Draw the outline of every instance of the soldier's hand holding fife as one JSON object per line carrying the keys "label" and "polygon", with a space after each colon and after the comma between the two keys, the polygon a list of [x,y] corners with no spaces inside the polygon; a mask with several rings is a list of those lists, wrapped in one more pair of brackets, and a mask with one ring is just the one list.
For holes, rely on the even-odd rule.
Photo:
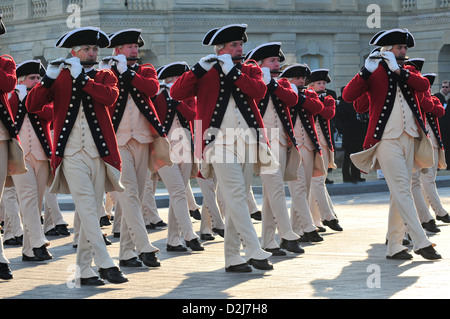
{"label": "soldier's hand holding fife", "polygon": [[[215,64],[217,57],[217,56],[213,54],[210,54],[200,59],[199,62],[200,66],[206,71],[209,71],[212,67],[214,62]],[[214,61],[211,61],[212,60]]]}
{"label": "soldier's hand holding fife", "polygon": [[73,57],[68,59],[67,60],[66,58],[65,63],[69,65],[71,76],[75,79],[81,74],[82,70],[83,69],[81,65],[80,60],[78,57]]}
{"label": "soldier's hand holding fife", "polygon": [[381,53],[382,58],[383,57],[387,64],[390,70],[394,72],[395,71],[399,69],[399,66],[395,56],[393,52],[389,51],[385,51]]}
{"label": "soldier's hand holding fife", "polygon": [[111,65],[116,65],[116,67],[120,74],[121,74],[126,71],[128,67],[127,64],[127,58],[122,54],[115,56],[110,56],[103,58],[101,62],[99,64],[99,69],[111,69]]}
{"label": "soldier's hand holding fife", "polygon": [[59,58],[61,59],[57,59],[49,63],[49,64],[46,71],[46,76],[52,79],[56,79],[60,73],[61,69],[63,68],[65,64],[65,59],[63,58]]}
{"label": "soldier's hand holding fife", "polygon": [[381,56],[379,51],[375,51],[370,54],[365,61],[365,67],[368,71],[372,73],[377,69],[379,64],[381,60]]}
{"label": "soldier's hand holding fife", "polygon": [[219,56],[218,57],[219,63],[221,64],[222,70],[226,76],[234,66],[235,65],[232,59],[230,54],[224,54]]}
{"label": "soldier's hand holding fife", "polygon": [[270,83],[271,79],[271,75],[270,68],[266,67],[262,67],[261,69],[263,74],[263,80],[266,85],[268,85]]}
{"label": "soldier's hand holding fife", "polygon": [[127,59],[124,54],[120,54],[118,55],[113,57],[114,62],[115,60],[116,67],[119,73],[121,74],[125,72],[128,68],[127,63]]}

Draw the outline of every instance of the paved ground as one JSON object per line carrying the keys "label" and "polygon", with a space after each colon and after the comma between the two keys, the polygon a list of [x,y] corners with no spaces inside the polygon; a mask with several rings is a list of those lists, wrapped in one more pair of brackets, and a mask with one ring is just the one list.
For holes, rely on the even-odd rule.
{"label": "paved ground", "polygon": [[[324,241],[316,244],[304,244],[305,254],[271,258],[275,270],[265,272],[258,270],[244,274],[233,274],[224,272],[223,239],[217,235],[214,241],[203,242],[206,249],[202,252],[173,253],[165,250],[167,229],[149,230],[149,237],[155,246],[161,249],[158,256],[162,264],[161,268],[122,268],[130,282],[118,285],[109,284],[99,287],[77,287],[71,279],[75,258],[75,250],[72,246],[72,237],[48,237],[51,241],[50,251],[54,257],[52,261],[35,263],[21,261],[21,249],[5,245],[5,252],[10,261],[15,279],[8,281],[0,281],[0,298],[5,299],[139,299],[154,298],[162,302],[171,299],[179,299],[182,304],[176,303],[176,308],[166,308],[180,314],[193,300],[214,301],[249,299],[289,300],[296,299],[397,299],[409,298],[432,299],[450,298],[450,226],[439,222],[440,233],[430,236],[443,257],[441,261],[428,261],[417,255],[410,261],[394,261],[385,259],[385,238],[389,196],[387,192],[372,192],[366,193],[331,195],[344,232],[336,232],[329,229],[323,234]],[[108,249],[112,257],[117,260],[119,245],[118,239],[111,236],[111,226],[102,228],[113,243]],[[450,207],[450,187],[439,187],[444,206]],[[72,228],[73,210],[62,212]],[[160,214],[167,222],[167,208],[160,208]],[[255,221],[254,225],[260,235],[261,222]],[[194,227],[198,231],[201,222],[193,220]],[[261,205],[261,195],[255,194],[259,205]]]}

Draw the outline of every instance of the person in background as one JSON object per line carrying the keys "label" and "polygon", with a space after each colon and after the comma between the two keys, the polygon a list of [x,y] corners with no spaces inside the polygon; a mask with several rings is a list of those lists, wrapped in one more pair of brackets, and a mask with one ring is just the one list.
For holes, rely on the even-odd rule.
{"label": "person in background", "polygon": [[[231,24],[210,30],[203,39],[203,45],[214,46],[215,53],[201,58],[189,71],[184,73],[173,85],[170,90],[172,98],[179,100],[197,97],[197,123],[202,126],[196,132],[195,152],[198,158],[202,158],[201,167],[201,175],[205,178],[213,177],[213,170],[217,178],[219,187],[226,204],[224,240],[225,252],[225,271],[230,272],[251,272],[252,267],[263,270],[270,270],[274,267],[268,259],[272,254],[262,249],[252,222],[247,202],[249,190],[255,167],[257,172],[269,171],[277,166],[268,147],[267,138],[261,130],[265,127],[255,101],[264,98],[267,88],[262,78],[262,70],[253,63],[240,64],[243,57],[243,44],[247,41],[246,24]],[[244,246],[246,259],[240,256],[240,244]]]}
{"label": "person in background", "polygon": [[[345,183],[351,182],[352,183],[363,182],[366,180],[361,177],[361,171],[350,161],[350,154],[362,151],[362,147],[367,129],[368,121],[368,113],[356,113],[352,103],[348,103],[343,100],[341,95],[336,102],[336,110],[335,121],[337,129],[342,135],[342,147],[344,150],[344,154],[342,168],[342,176]],[[345,87],[341,87],[341,94],[344,88]]]}

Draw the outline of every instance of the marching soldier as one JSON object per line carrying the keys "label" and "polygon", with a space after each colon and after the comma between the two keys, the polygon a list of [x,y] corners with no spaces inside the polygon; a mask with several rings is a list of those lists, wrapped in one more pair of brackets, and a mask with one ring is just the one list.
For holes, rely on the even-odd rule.
{"label": "marching soldier", "polygon": [[[364,172],[381,168],[383,172],[391,194],[387,240],[386,258],[404,260],[413,257],[402,243],[405,231],[409,234],[414,243],[413,251],[427,259],[437,259],[441,258],[428,238],[419,221],[411,191],[411,179],[414,166],[418,169],[433,166],[433,154],[431,142],[427,136],[423,118],[421,112],[429,112],[430,108],[426,104],[420,105],[416,94],[428,91],[430,85],[428,80],[423,77],[413,66],[403,66],[407,50],[415,45],[415,40],[411,33],[403,29],[382,30],[374,35],[368,44],[382,47],[380,51],[372,52],[366,60],[364,66],[356,76],[348,83],[343,92],[343,99],[348,102],[353,102],[366,95],[370,102],[369,125],[364,144],[364,151],[352,154],[351,158],[355,165]],[[359,108],[358,103],[354,103],[355,110],[361,113],[367,111],[367,103],[362,103],[363,108]]]}
{"label": "marching soldier", "polygon": [[[326,93],[326,84],[332,81],[329,75],[329,70],[325,69],[318,69],[312,71],[307,80],[307,85],[318,93],[319,98],[324,105],[324,109],[315,116],[315,122],[319,139],[319,143],[321,147],[325,166],[325,168],[337,168],[334,159],[334,147],[331,136],[330,121],[335,115],[336,108],[335,99]],[[325,225],[336,231],[342,231],[342,227],[339,224],[335,214],[333,204],[328,192],[325,184],[326,174],[321,176],[313,177],[311,184],[310,205],[312,214],[317,226],[323,223]]]}
{"label": "marching soldier", "polygon": [[[267,86],[266,96],[257,103],[264,123],[273,153],[280,165],[279,169],[272,174],[260,174],[263,186],[262,227],[262,247],[276,256],[287,255],[285,250],[296,253],[304,253],[298,242],[299,236],[293,231],[286,202],[284,186],[284,181],[296,180],[298,168],[300,161],[300,155],[294,135],[289,108],[297,103],[298,97],[287,80],[283,78],[277,80],[280,64],[286,59],[281,49],[281,43],[273,42],[260,45],[249,52],[246,57],[246,61],[250,59],[257,61],[263,72],[263,79]],[[275,236],[278,229],[281,239],[280,245],[276,241]]]}
{"label": "marching soldier", "polygon": [[50,130],[50,125],[53,114],[51,105],[43,105],[40,111],[34,113],[28,112],[25,105],[28,93],[40,80],[45,71],[40,60],[28,60],[18,65],[16,71],[18,82],[15,92],[10,97],[9,101],[24,152],[26,165],[28,172],[17,176],[12,176],[17,195],[24,231],[22,254],[22,261],[40,261],[52,259],[52,255],[48,252],[47,248],[50,244],[46,238],[40,219],[44,193],[48,183],[51,179],[51,173],[49,163],[51,155],[52,140]]}
{"label": "marching soldier", "polygon": [[[422,182],[422,176],[427,173],[436,174],[437,172],[438,164],[442,168],[446,169],[446,163],[439,163],[438,157],[439,155],[438,151],[442,145],[438,144],[440,140],[436,140],[434,133],[437,127],[433,127],[433,134],[428,134],[433,144],[433,156],[435,160],[433,167],[414,171],[412,175],[412,182],[411,189],[414,201],[421,224],[424,229],[429,232],[434,233],[440,232],[440,229],[436,226],[436,222],[430,212],[429,207],[425,198],[425,191]],[[435,121],[429,122],[435,116],[440,117],[445,113],[445,109],[441,105],[437,104],[436,107],[434,105],[426,106],[422,105],[425,103],[432,104],[434,103],[428,91],[426,92],[417,94],[417,98],[422,108],[427,108],[432,110],[424,114],[424,121],[425,127],[429,129],[431,124],[435,125]],[[420,73],[421,73],[425,59],[421,58],[415,58],[409,59],[404,63],[404,66],[408,65],[412,66]],[[428,132],[431,133],[430,129]]]}
{"label": "marching soldier", "polygon": [[125,29],[109,35],[111,43],[110,47],[114,48],[113,56],[109,57],[108,65],[119,80],[118,87],[120,92],[116,103],[110,111],[122,161],[122,174],[121,181],[125,188],[124,192],[117,194],[117,205],[121,210],[120,245],[119,261],[121,266],[134,267],[142,266],[142,262],[149,267],[159,267],[160,263],[156,255],[159,249],[154,246],[150,242],[143,217],[142,203],[149,164],[154,141],[160,138],[165,139],[165,133],[150,98],[158,92],[159,84],[154,67],[150,64],[138,65],[137,60],[139,56],[139,48],[145,44],[139,29]]}
{"label": "marching soldier", "polygon": [[184,62],[175,62],[161,67],[157,69],[158,78],[162,82],[160,91],[154,99],[155,106],[160,117],[164,128],[168,132],[168,136],[171,146],[171,157],[173,164],[171,167],[165,167],[159,170],[158,174],[168,190],[170,201],[169,205],[168,226],[167,251],[183,252],[188,249],[182,245],[181,236],[184,238],[187,247],[195,251],[201,251],[205,249],[200,242],[198,236],[194,231],[190,216],[189,207],[187,197],[187,185],[190,179],[196,177],[198,173],[198,165],[194,162],[193,151],[193,144],[191,122],[195,119],[196,113],[196,108],[195,99],[192,98],[178,101],[173,99],[170,94],[170,88],[178,77],[189,70],[189,66]]}
{"label": "marching soldier", "polygon": [[[252,272],[250,265],[258,269],[269,270],[274,267],[267,258],[272,255],[262,249],[251,221],[247,200],[254,168],[262,174],[264,169],[271,171],[278,163],[274,161],[267,143],[267,137],[259,130],[264,128],[263,122],[255,101],[263,98],[267,88],[262,78],[262,73],[259,67],[249,63],[241,64],[243,43],[247,41],[246,24],[232,24],[210,30],[203,39],[203,45],[214,46],[216,54],[211,54],[204,57],[187,72],[182,75],[171,87],[171,96],[178,101],[197,96],[197,117],[200,129],[196,131],[196,148],[203,158],[201,165],[201,175],[206,178],[212,177],[214,171],[226,204],[226,219],[224,243],[225,247],[225,260],[226,272]],[[240,246],[242,242],[246,253],[246,260],[240,256]]]}
{"label": "marching soldier", "polygon": [[[418,95],[421,104],[427,103],[432,105],[426,107],[432,110],[424,114],[425,126],[428,130],[429,136],[433,146],[434,165],[432,167],[414,171],[412,178],[412,193],[421,224],[428,231],[434,233],[440,232],[440,229],[436,226],[436,222],[429,209],[430,205],[436,214],[436,219],[449,221],[448,215],[447,211],[443,208],[440,198],[437,192],[435,181],[438,168],[441,169],[446,169],[447,165],[445,159],[444,147],[441,137],[439,123],[437,119],[444,115],[445,110],[438,98],[432,97],[430,91],[428,91]],[[413,65],[420,73],[422,69],[424,59],[409,59],[404,65]],[[429,80],[431,86],[434,81],[435,75],[432,74],[422,75]]]}
{"label": "marching soldier", "polygon": [[304,64],[297,63],[283,67],[280,77],[287,78],[298,95],[298,102],[290,110],[295,139],[299,148],[302,160],[297,171],[298,180],[288,181],[288,186],[292,197],[291,212],[291,220],[294,231],[301,236],[300,242],[319,242],[324,240],[319,234],[313,220],[309,203],[309,199],[311,187],[311,180],[313,176],[320,176],[326,173],[322,156],[322,150],[319,144],[319,139],[314,119],[315,115],[322,111],[324,107],[317,94],[313,89],[306,89],[305,85],[307,78],[311,72],[308,66]]}
{"label": "marching soldier", "polygon": [[[439,124],[438,118],[442,117],[445,112],[445,110],[440,101],[436,96],[432,96],[430,91],[429,93],[434,106],[430,112],[426,113],[426,123],[432,133],[429,133],[433,145],[435,162],[434,166],[430,169],[421,171],[421,179],[423,190],[427,198],[428,203],[435,213],[436,219],[445,223],[450,223],[450,217],[447,211],[442,205],[436,186],[436,177],[438,169],[443,169],[447,167],[445,160],[445,150],[441,135],[441,130]],[[429,80],[430,84],[430,89],[433,84],[437,74],[431,73],[423,74],[423,76]]]}
{"label": "marching soldier", "polygon": [[[109,46],[110,42],[108,36],[98,28],[84,27],[67,32],[57,40],[55,47],[71,49],[72,58],[66,59],[59,59],[49,64],[45,77],[29,93],[26,104],[29,113],[40,111],[44,105],[53,102],[53,118],[54,140],[51,161],[54,178],[50,191],[54,193],[71,194],[81,223],[77,251],[77,267],[76,278],[83,285],[104,285],[104,279],[112,283],[122,283],[128,281],[108,253],[99,224],[100,217],[103,212],[103,200],[105,191],[124,191],[123,186],[120,182],[121,162],[116,139],[108,110],[115,102],[119,94],[117,79],[110,70],[98,70],[94,68],[99,49]],[[98,267],[100,278],[91,266],[92,258]]]}

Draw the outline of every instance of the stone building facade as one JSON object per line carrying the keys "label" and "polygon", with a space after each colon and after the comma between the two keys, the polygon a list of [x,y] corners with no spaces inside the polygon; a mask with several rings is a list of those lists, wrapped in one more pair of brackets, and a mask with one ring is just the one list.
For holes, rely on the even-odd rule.
{"label": "stone building facade", "polygon": [[[142,62],[152,63],[156,67],[175,61],[185,61],[191,65],[197,62],[200,57],[213,52],[213,48],[200,45],[202,38],[212,28],[232,23],[247,23],[249,40],[244,49],[249,50],[265,42],[282,42],[282,49],[287,58],[287,63],[296,62],[306,63],[312,68],[328,68],[333,81],[328,87],[337,91],[353,77],[363,64],[365,58],[372,49],[368,44],[371,37],[380,30],[394,28],[406,28],[414,35],[417,45],[407,53],[411,58],[420,57],[426,60],[423,72],[435,72],[439,77],[432,92],[437,92],[439,81],[450,76],[450,0],[382,0],[375,3],[371,0],[138,0],[0,0],[0,10],[8,32],[0,38],[1,54],[11,54],[18,63],[26,60],[40,58],[46,66],[47,61],[66,56],[70,53],[64,49],[54,48],[55,41],[64,33],[75,27],[96,26],[108,33],[127,28],[141,28],[146,43],[141,52]],[[112,49],[101,49],[101,57],[111,55]]]}

